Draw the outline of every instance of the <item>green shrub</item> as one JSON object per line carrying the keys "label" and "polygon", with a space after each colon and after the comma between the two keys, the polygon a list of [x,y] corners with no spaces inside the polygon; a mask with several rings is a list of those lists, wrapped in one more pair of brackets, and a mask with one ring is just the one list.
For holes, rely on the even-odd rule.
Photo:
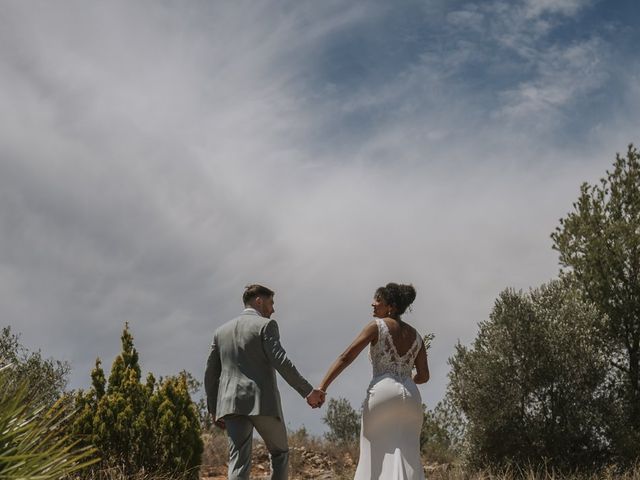
{"label": "green shrub", "polygon": [[326,414],[322,419],[325,424],[329,427],[330,431],[325,434],[326,439],[332,442],[341,443],[352,443],[358,440],[360,432],[360,414],[353,409],[348,400],[344,398],[334,399],[329,400]]}
{"label": "green shrub", "polygon": [[197,408],[189,395],[187,374],[183,373],[175,377],[168,377],[157,383],[152,373],[148,375],[145,383],[141,383],[141,373],[138,356],[133,344],[133,338],[126,324],[122,337],[122,351],[114,360],[108,382],[98,358],[92,374],[92,387],[86,392],[80,391],[76,393],[75,402],[79,412],[74,423],[74,430],[84,436],[86,442],[94,443],[103,458],[102,468],[117,468],[126,475],[132,475],[140,471],[164,473],[185,478],[197,478],[203,449]]}

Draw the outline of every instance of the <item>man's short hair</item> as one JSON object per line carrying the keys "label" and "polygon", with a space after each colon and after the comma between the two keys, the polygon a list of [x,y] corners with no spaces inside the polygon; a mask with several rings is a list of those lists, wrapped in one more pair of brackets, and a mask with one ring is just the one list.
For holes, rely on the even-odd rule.
{"label": "man's short hair", "polygon": [[258,297],[273,297],[275,294],[275,292],[268,288],[262,285],[256,284],[246,286],[242,299],[245,306],[249,304],[252,300]]}

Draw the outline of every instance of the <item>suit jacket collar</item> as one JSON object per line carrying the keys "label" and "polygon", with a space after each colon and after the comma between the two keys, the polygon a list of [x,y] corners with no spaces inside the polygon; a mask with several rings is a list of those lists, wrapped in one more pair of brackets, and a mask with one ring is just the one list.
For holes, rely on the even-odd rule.
{"label": "suit jacket collar", "polygon": [[261,316],[254,308],[248,307],[243,310],[242,315],[252,315]]}

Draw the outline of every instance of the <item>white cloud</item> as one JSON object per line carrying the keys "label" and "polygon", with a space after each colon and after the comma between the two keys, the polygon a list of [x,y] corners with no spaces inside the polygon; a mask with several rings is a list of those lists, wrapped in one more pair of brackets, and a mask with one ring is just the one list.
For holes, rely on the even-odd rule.
{"label": "white cloud", "polygon": [[[537,125],[603,83],[607,46],[597,39],[541,48],[537,41],[556,21],[540,17],[513,30],[505,26],[515,13],[508,4],[491,3],[499,17],[488,23],[489,9],[468,5],[449,15],[444,50],[430,42],[408,63],[378,82],[361,82],[346,92],[318,79],[320,51],[341,36],[382,17],[386,9],[335,3],[297,5],[238,3],[195,4],[189,7],[148,3],[72,4],[67,8],[41,3],[35,16],[31,5],[4,3],[0,36],[0,267],[0,312],[24,337],[25,344],[74,363],[73,386],[87,385],[90,365],[99,354],[108,366],[117,351],[122,322],[130,320],[145,369],[164,375],[185,368],[201,376],[212,330],[237,313],[244,284],[263,281],[277,290],[276,309],[285,346],[302,371],[317,383],[332,360],[370,318],[369,302],[376,287],[389,281],[413,282],[419,290],[414,312],[406,318],[423,332],[436,333],[431,362],[433,380],[422,392],[429,405],[440,399],[446,382],[447,360],[457,339],[472,340],[477,322],[486,318],[495,296],[504,287],[528,288],[554,276],[557,263],[548,235],[575,198],[580,181],[598,178],[611,161],[613,152],[631,139],[633,122],[618,121],[614,138],[606,124],[599,127],[597,149],[557,150]],[[531,72],[518,83],[496,87],[494,103],[476,93],[473,71],[461,74],[470,64],[509,68],[498,44],[531,63]],[[366,386],[369,368],[364,355],[330,390],[358,405]],[[280,382],[289,423],[321,430],[320,416]],[[459,29],[489,35],[484,43],[460,34]],[[568,6],[537,6],[539,12],[571,12]],[[640,97],[632,82],[627,85],[630,105]]]}
{"label": "white cloud", "polygon": [[536,63],[537,75],[519,85],[515,89],[504,92],[505,104],[501,112],[509,116],[521,117],[539,113],[548,113],[552,116],[565,106],[584,97],[602,87],[609,77],[605,61],[606,49],[598,39],[591,39],[580,43],[566,46],[552,48],[540,54]]}
{"label": "white cloud", "polygon": [[546,14],[560,14],[566,16],[574,16],[583,9],[593,5],[594,1],[592,0],[525,0],[525,10],[527,18],[534,18]]}
{"label": "white cloud", "polygon": [[485,17],[483,13],[479,12],[477,7],[474,5],[470,5],[467,10],[460,10],[448,13],[446,17],[449,24],[456,28],[463,28],[477,31],[481,31]]}

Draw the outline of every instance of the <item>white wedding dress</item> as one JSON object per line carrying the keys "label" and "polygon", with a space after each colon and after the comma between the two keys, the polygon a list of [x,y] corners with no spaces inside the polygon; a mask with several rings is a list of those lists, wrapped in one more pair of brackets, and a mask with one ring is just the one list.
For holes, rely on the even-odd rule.
{"label": "white wedding dress", "polygon": [[360,455],[354,480],[423,480],[424,476],[420,453],[419,440],[423,416],[421,395],[412,379],[412,370],[415,359],[422,344],[421,336],[417,334],[413,344],[405,354],[400,356],[396,349],[386,323],[381,319],[376,319],[378,327],[378,342],[370,347],[369,354],[373,369],[373,375],[363,406],[360,440]]}

